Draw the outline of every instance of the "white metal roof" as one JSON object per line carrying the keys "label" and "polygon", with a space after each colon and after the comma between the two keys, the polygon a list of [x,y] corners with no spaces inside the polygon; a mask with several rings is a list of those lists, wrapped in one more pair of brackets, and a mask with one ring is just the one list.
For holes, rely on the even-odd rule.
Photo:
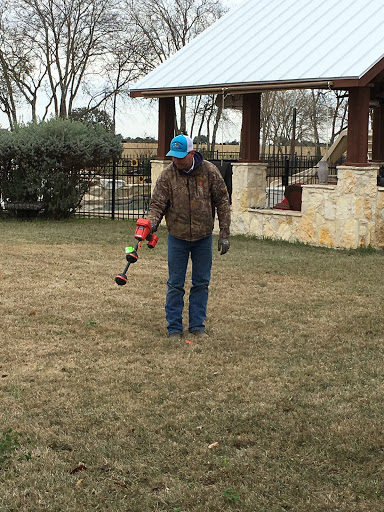
{"label": "white metal roof", "polygon": [[292,82],[327,81],[337,79],[359,79],[384,57],[384,0],[245,0],[234,8],[132,87],[131,95],[139,95],[165,89],[197,90],[216,86],[263,84],[274,84]]}

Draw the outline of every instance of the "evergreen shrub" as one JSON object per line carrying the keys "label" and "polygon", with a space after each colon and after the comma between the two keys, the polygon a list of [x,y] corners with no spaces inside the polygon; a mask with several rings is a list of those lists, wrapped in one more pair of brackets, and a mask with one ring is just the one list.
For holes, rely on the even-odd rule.
{"label": "evergreen shrub", "polygon": [[88,170],[107,163],[113,158],[120,159],[122,151],[121,136],[109,132],[100,124],[89,125],[85,123],[55,118],[47,122],[35,123],[22,127],[18,127],[13,133],[0,129],[0,187],[4,202],[9,203],[39,203],[44,216],[57,219],[69,217],[74,213],[90,183],[86,178]]}

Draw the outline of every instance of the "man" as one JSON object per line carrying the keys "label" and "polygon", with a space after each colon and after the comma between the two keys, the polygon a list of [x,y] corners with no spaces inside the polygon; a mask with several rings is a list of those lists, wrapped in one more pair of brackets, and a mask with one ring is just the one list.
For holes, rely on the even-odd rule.
{"label": "man", "polygon": [[206,161],[200,153],[194,150],[192,140],[183,134],[173,138],[167,156],[172,156],[172,163],[162,172],[157,181],[152,196],[148,216],[152,226],[152,231],[156,231],[164,215],[168,230],[168,260],[169,276],[165,307],[168,333],[170,337],[182,338],[183,329],[184,287],[187,267],[190,254],[192,262],[192,285],[189,296],[189,332],[196,337],[206,337],[205,324],[212,260],[212,233],[214,225],[215,211],[217,211],[220,231],[218,245],[218,250],[224,255],[229,249],[230,207],[228,193],[223,179],[217,167]]}

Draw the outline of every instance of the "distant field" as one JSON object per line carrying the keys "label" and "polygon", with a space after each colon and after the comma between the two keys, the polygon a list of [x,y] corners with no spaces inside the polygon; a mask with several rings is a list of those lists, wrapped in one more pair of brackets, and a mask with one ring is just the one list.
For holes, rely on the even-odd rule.
{"label": "distant field", "polygon": [[[137,157],[143,155],[150,157],[151,156],[156,155],[157,149],[157,143],[124,143],[124,147],[123,156]],[[227,144],[222,145],[218,143],[215,148],[215,151],[227,153],[238,153],[240,150],[240,146]],[[299,145],[295,148],[298,155],[309,156],[315,156],[315,147],[299,146]],[[289,154],[290,150],[290,146],[283,146],[282,149],[283,154]],[[266,154],[272,154],[274,150],[272,146],[266,149]],[[326,147],[321,148],[322,154],[325,154]],[[275,149],[275,154],[279,153],[277,146]],[[201,148],[206,148],[206,145],[202,145]]]}

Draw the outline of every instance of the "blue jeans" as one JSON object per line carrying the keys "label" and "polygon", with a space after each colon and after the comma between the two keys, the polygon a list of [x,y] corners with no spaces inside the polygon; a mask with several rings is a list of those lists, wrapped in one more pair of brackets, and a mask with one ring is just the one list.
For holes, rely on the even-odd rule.
{"label": "blue jeans", "polygon": [[204,322],[206,318],[206,314],[208,298],[208,289],[211,275],[212,259],[212,235],[193,242],[178,239],[168,234],[168,258],[169,278],[167,282],[168,290],[167,290],[165,307],[168,333],[183,332],[183,324],[182,317],[184,305],[184,296],[185,292],[184,287],[187,268],[190,254],[192,262],[192,285],[189,296],[189,331],[204,330]]}

